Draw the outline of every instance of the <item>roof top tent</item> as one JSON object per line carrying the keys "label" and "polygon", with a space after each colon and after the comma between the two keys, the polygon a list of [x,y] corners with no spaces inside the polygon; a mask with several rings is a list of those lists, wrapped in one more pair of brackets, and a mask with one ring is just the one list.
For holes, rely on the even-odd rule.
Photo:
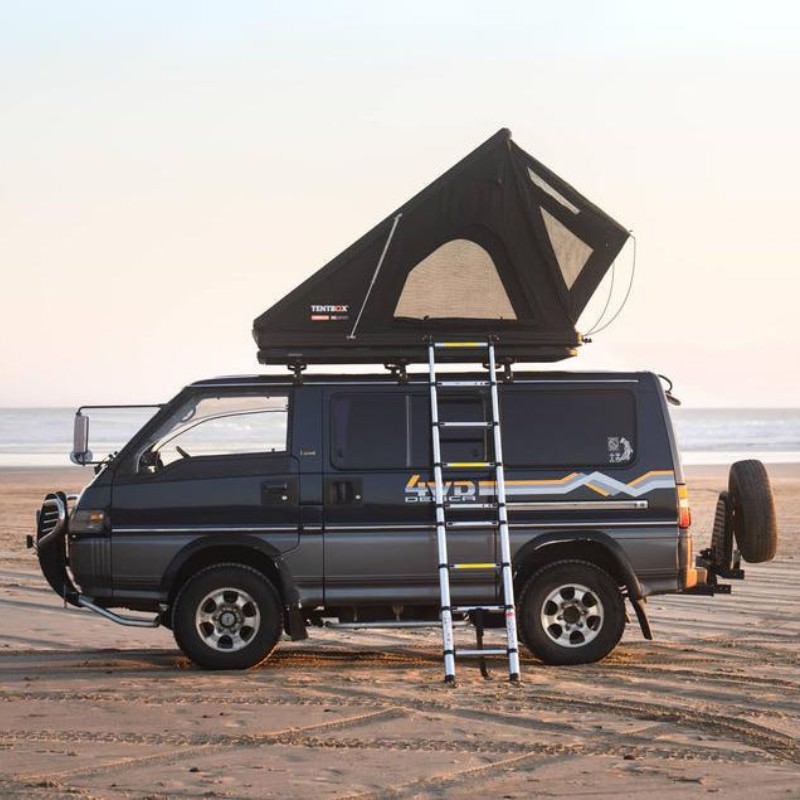
{"label": "roof top tent", "polygon": [[574,355],[582,340],[574,324],[629,236],[625,229],[512,141],[510,131],[503,128],[256,319],[253,330],[260,363],[286,365],[384,363],[398,365],[426,361],[428,340],[492,338],[500,361],[552,362]]}

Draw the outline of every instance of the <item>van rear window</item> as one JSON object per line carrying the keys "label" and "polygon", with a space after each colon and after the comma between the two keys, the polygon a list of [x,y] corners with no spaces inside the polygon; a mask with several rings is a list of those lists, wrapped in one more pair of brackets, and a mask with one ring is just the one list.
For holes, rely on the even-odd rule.
{"label": "van rear window", "polygon": [[501,393],[501,414],[505,464],[514,467],[596,467],[613,465],[624,466],[633,462],[637,455],[635,398],[629,391],[614,389],[595,389],[580,391],[570,388],[566,390],[514,390]]}

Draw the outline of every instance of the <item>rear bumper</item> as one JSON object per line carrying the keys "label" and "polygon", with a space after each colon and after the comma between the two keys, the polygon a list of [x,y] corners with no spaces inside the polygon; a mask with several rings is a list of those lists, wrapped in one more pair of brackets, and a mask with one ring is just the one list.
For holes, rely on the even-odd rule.
{"label": "rear bumper", "polygon": [[706,585],[708,582],[708,571],[702,567],[687,567],[684,572],[683,581],[683,587],[684,591],[692,589],[698,586]]}

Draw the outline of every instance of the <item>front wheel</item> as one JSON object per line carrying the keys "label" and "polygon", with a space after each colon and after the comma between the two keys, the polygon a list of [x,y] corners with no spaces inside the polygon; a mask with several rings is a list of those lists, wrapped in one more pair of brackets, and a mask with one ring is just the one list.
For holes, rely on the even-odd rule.
{"label": "front wheel", "polygon": [[612,651],[621,638],[625,625],[625,614],[623,598],[615,582],[607,572],[592,563],[574,560],[564,560],[547,565],[534,574],[523,587],[519,603],[519,624],[521,636],[530,651],[546,664],[565,665],[589,663],[601,660]]}
{"label": "front wheel", "polygon": [[282,631],[282,617],[280,597],[274,586],[261,572],[242,564],[222,564],[209,567],[196,574],[183,585],[175,601],[172,620],[173,633],[180,649],[197,665],[210,669],[247,669],[265,660],[277,644]]}

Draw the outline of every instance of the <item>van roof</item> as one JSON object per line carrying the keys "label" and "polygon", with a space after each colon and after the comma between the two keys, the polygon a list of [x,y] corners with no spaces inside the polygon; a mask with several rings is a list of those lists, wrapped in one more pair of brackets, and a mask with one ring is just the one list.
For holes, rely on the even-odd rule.
{"label": "van roof", "polygon": [[[397,385],[400,381],[388,371],[380,374],[331,373],[303,374],[301,381],[296,381],[291,374],[279,374],[218,376],[200,380],[189,384],[189,388],[211,387],[290,386],[301,384],[322,385]],[[514,371],[513,376],[513,384],[534,383],[538,384],[555,383],[621,383],[630,384],[653,380],[657,377],[650,372],[595,371],[591,372],[571,371],[544,371]],[[438,377],[445,380],[472,379],[487,373],[478,373],[474,372],[440,372]],[[408,372],[406,384],[421,386],[428,386],[428,372]]]}

